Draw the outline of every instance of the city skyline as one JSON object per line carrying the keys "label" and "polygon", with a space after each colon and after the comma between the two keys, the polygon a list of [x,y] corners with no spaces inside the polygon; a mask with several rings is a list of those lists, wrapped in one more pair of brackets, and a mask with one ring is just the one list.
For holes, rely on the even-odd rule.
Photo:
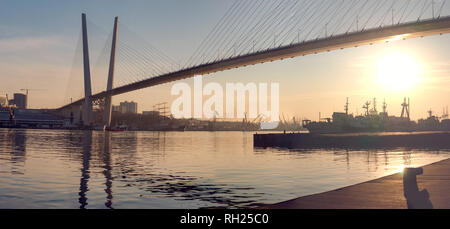
{"label": "city skyline", "polygon": [[[65,98],[69,80],[78,37],[80,30],[80,14],[85,11],[91,21],[108,31],[112,28],[112,20],[114,16],[119,16],[121,22],[159,49],[180,63],[184,63],[229,7],[232,2],[210,1],[197,1],[189,4],[172,1],[155,1],[151,2],[139,1],[132,5],[116,2],[105,7],[101,2],[92,3],[87,1],[62,3],[50,0],[48,6],[41,9],[42,16],[33,8],[35,3],[8,2],[3,9],[13,8],[15,12],[24,12],[16,15],[6,12],[2,12],[0,27],[0,73],[2,82],[0,94],[13,94],[23,88],[47,89],[43,91],[30,92],[29,106],[33,108],[56,108],[68,102],[70,98]],[[227,82],[269,82],[276,81],[280,83],[280,114],[316,120],[320,111],[323,117],[329,117],[335,111],[343,111],[346,97],[350,98],[350,113],[362,113],[362,105],[376,97],[380,103],[386,98],[389,114],[399,116],[404,96],[411,98],[411,118],[416,119],[427,117],[427,111],[431,109],[440,116],[442,108],[448,106],[449,102],[446,98],[450,91],[446,85],[450,80],[450,54],[442,50],[450,50],[450,35],[441,35],[353,48],[252,66],[211,74],[205,77],[205,82],[217,82],[223,84]],[[381,80],[379,76],[381,65],[392,56],[405,56],[403,65],[414,64],[418,66],[416,83],[405,87],[392,87]],[[162,102],[170,102],[177,97],[170,95],[171,83],[113,97],[113,104],[117,104],[121,101],[132,100],[140,104],[139,111],[150,110],[153,105]],[[93,41],[91,47],[91,63],[93,70],[100,48],[98,43]],[[106,75],[93,76],[106,81]],[[145,9],[156,13],[148,15],[144,13]],[[191,84],[193,79],[182,80]],[[29,10],[35,13],[24,16]],[[49,86],[49,81],[57,87]],[[81,89],[83,85],[75,85]],[[444,11],[450,8],[446,5]]]}

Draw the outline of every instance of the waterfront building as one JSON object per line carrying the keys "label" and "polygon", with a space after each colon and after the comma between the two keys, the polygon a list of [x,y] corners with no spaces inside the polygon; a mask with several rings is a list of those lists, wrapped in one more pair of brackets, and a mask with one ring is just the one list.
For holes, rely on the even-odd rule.
{"label": "waterfront building", "polygon": [[118,112],[121,113],[120,106],[117,106],[113,105],[112,108],[113,113],[114,112]]}
{"label": "waterfront building", "polygon": [[22,109],[18,110],[14,110],[14,117],[12,120],[11,115],[8,111],[4,110],[0,110],[0,129],[5,127],[10,128],[46,128],[50,129],[57,128],[62,128],[64,124],[64,119],[60,117],[53,114],[47,110],[31,109]]}
{"label": "waterfront building", "polygon": [[22,109],[27,109],[27,96],[24,94],[18,93],[14,93],[14,104],[15,104],[17,108]]}
{"label": "waterfront building", "polygon": [[132,101],[131,102],[125,101],[126,102],[121,102],[119,106],[113,106],[113,111],[119,112],[123,114],[129,113],[133,114],[137,114],[137,103]]}

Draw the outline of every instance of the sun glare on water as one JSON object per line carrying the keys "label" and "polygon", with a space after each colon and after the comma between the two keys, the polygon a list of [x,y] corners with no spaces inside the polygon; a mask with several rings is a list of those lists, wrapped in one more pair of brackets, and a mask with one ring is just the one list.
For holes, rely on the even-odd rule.
{"label": "sun glare on water", "polygon": [[378,79],[381,84],[388,89],[395,91],[400,91],[410,89],[421,81],[421,72],[422,70],[419,62],[412,56],[405,53],[391,53],[381,58],[378,64]]}

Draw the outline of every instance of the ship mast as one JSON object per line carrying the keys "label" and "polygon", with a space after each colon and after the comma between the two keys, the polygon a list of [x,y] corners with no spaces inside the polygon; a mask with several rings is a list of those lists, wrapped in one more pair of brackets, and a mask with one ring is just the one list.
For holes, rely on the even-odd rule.
{"label": "ship mast", "polygon": [[365,116],[366,115],[367,117],[369,114],[369,110],[371,102],[369,101],[367,101],[362,108],[366,110]]}
{"label": "ship mast", "polygon": [[349,103],[349,99],[348,96],[346,100],[345,111],[346,115],[348,115]]}
{"label": "ship mast", "polygon": [[449,117],[448,110],[448,106],[445,108],[444,106],[443,111],[442,119],[447,119]]}
{"label": "ship mast", "polygon": [[376,98],[374,98],[373,101],[373,113],[375,114],[379,113],[377,111],[377,107]]}
{"label": "ship mast", "polygon": [[384,98],[382,109],[383,109],[383,113],[385,113],[386,115],[387,111],[387,105],[385,100]]}

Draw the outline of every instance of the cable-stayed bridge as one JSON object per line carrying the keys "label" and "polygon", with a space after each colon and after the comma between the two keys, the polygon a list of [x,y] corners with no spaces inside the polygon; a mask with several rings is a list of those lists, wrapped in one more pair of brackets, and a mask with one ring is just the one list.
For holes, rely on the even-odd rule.
{"label": "cable-stayed bridge", "polygon": [[358,46],[391,41],[449,33],[450,29],[450,8],[445,1],[411,0],[236,0],[188,60],[176,69],[172,60],[156,49],[147,51],[129,48],[125,53],[128,57],[141,60],[139,67],[128,63],[122,65],[134,79],[114,88],[116,49],[128,44],[116,41],[121,35],[117,33],[118,19],[116,17],[112,37],[107,86],[105,90],[92,94],[90,74],[89,55],[86,15],[82,17],[84,80],[84,97],[58,109],[66,116],[74,110],[83,111],[83,123],[88,126],[92,125],[92,101],[105,99],[105,125],[109,127],[111,112],[111,97],[133,91],[191,77],[255,64]]}

